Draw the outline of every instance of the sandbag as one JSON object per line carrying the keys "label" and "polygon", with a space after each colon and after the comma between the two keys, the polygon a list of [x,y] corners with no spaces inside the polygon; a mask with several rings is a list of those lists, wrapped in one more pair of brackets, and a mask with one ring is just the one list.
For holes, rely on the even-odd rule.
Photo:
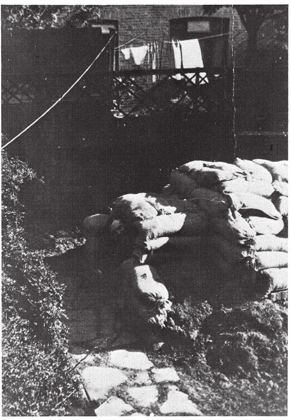
{"label": "sandbag", "polygon": [[212,162],[204,163],[204,167],[214,168],[223,170],[224,171],[229,171],[238,176],[245,177],[245,179],[248,175],[246,171],[245,170],[241,170],[234,164],[223,162],[217,161],[219,162]]}
{"label": "sandbag", "polygon": [[264,181],[249,181],[242,178],[238,178],[236,179],[222,182],[213,187],[214,190],[227,194],[232,193],[250,193],[259,195],[267,198],[271,196],[274,191],[273,185]]}
{"label": "sandbag", "polygon": [[145,197],[145,201],[152,205],[156,210],[157,210],[158,214],[173,214],[176,210],[176,208],[170,205],[166,198],[161,195],[156,194],[152,193],[147,193]]}
{"label": "sandbag", "polygon": [[198,184],[186,174],[179,171],[179,170],[175,170],[171,172],[169,179],[170,183],[174,189],[175,191],[179,193],[180,198],[188,198],[190,197],[193,190],[198,187]]}
{"label": "sandbag", "polygon": [[[233,212],[229,211],[226,218],[212,218],[210,221],[211,226],[215,232],[222,236],[231,241],[235,241],[238,239],[248,240],[253,238],[256,236],[256,232],[244,218],[236,211]],[[267,220],[272,220],[271,218]]]}
{"label": "sandbag", "polygon": [[254,240],[254,249],[257,251],[275,251],[288,252],[288,238],[281,238],[277,236],[273,235],[257,235]]}
{"label": "sandbag", "polygon": [[214,235],[210,238],[209,245],[212,247],[219,253],[223,255],[224,259],[230,262],[234,262],[243,260],[247,258],[254,258],[254,250],[252,246],[241,245],[233,241],[229,241],[220,235]]}
{"label": "sandbag", "polygon": [[278,234],[283,230],[284,226],[284,222],[282,218],[276,220],[268,218],[255,216],[251,216],[246,219],[250,225],[256,232],[259,235],[269,235],[267,234],[276,235]]}
{"label": "sandbag", "polygon": [[197,203],[201,210],[203,211],[211,217],[215,217],[222,216],[227,214],[228,210],[232,205],[232,200],[228,195],[224,195],[218,192],[205,188],[201,187],[194,190],[191,195],[191,198],[188,199],[190,202]]}
{"label": "sandbag", "polygon": [[196,181],[201,187],[211,188],[217,184],[218,183],[235,179],[239,176],[238,173],[234,174],[233,172],[226,170],[216,169],[218,168],[203,167],[200,171],[190,173],[190,177]]}
{"label": "sandbag", "polygon": [[83,227],[84,235],[86,238],[89,234],[94,236],[106,228],[109,220],[109,215],[103,214],[95,214],[89,216],[85,218],[83,222]]}
{"label": "sandbag", "polygon": [[284,252],[272,251],[261,251],[256,253],[256,258],[253,264],[253,268],[258,271],[261,270],[272,268],[281,268],[288,267],[288,253]]}
{"label": "sandbag", "polygon": [[212,164],[213,162],[206,161],[200,160],[193,160],[195,161],[191,161],[180,166],[179,166],[178,170],[181,172],[183,172],[187,173],[200,171],[204,166],[208,164]]}
{"label": "sandbag", "polygon": [[170,206],[174,208],[176,213],[197,213],[201,211],[199,208],[198,204],[188,199],[180,199],[178,195],[176,194],[172,194],[170,195],[166,195],[165,198],[169,204]]}
{"label": "sandbag", "polygon": [[[240,213],[245,217],[253,215],[257,215],[266,216],[273,219],[277,219],[281,218],[281,215],[270,200],[256,194],[248,193],[239,193],[235,195],[239,200],[240,205],[239,208]],[[231,194],[231,198],[233,198],[235,194]]]}
{"label": "sandbag", "polygon": [[112,220],[113,219],[121,220],[130,224],[137,220],[144,220],[151,219],[159,214],[158,213],[154,206],[145,200],[146,193],[139,193],[137,194],[128,194],[121,196],[113,202],[111,216]]}
{"label": "sandbag", "polygon": [[271,269],[262,270],[257,273],[257,283],[256,287],[257,293],[261,298],[269,297],[267,296],[272,292],[274,292],[288,289],[288,268],[269,268]]}
{"label": "sandbag", "polygon": [[169,294],[167,289],[161,281],[156,271],[152,266],[146,265],[141,265],[130,258],[121,265],[120,271],[122,279],[123,289],[123,297],[125,306],[130,310],[133,315],[138,317],[142,322],[159,325],[162,328],[164,328],[168,313],[171,309],[171,303],[169,300]]}
{"label": "sandbag", "polygon": [[208,222],[207,218],[202,212],[195,214],[176,213],[169,215],[162,215],[158,216],[151,220],[135,222],[134,226],[135,225],[139,233],[139,237],[145,240],[157,238],[164,236],[172,235],[179,232],[179,234],[187,236],[190,235],[197,235],[205,230],[208,226]]}
{"label": "sandbag", "polygon": [[154,218],[154,219],[142,221],[137,221],[133,224],[137,229],[140,238],[144,240],[153,239],[174,234],[181,230],[185,222],[186,214],[182,213],[176,213],[169,215],[161,215]]}
{"label": "sandbag", "polygon": [[249,172],[254,180],[264,181],[268,183],[272,183],[272,176],[268,170],[262,166],[258,164],[253,161],[244,159],[236,158],[234,162],[235,165],[239,168],[247,172]]}
{"label": "sandbag", "polygon": [[287,182],[288,182],[288,162],[289,161],[285,160],[274,162],[269,160],[261,159],[255,159],[252,161],[260,165],[265,168],[271,173],[274,182],[276,180],[280,181]]}
{"label": "sandbag", "polygon": [[283,216],[288,216],[288,197],[284,196],[277,196],[273,198],[273,203],[278,212]]}
{"label": "sandbag", "polygon": [[288,197],[288,182],[281,181],[275,180],[272,185],[275,191],[283,196]]}

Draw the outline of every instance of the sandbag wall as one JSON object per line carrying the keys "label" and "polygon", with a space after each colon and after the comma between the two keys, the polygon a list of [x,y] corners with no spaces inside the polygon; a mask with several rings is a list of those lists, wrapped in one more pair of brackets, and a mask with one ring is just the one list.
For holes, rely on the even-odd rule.
{"label": "sandbag wall", "polygon": [[170,183],[163,189],[168,198],[177,196],[189,202],[195,204],[209,216],[210,231],[209,246],[212,258],[222,274],[230,279],[239,277],[258,297],[265,298],[273,291],[287,290],[288,254],[288,161],[274,162],[259,159],[252,161],[237,158],[234,163],[195,161],[182,165],[170,174]]}

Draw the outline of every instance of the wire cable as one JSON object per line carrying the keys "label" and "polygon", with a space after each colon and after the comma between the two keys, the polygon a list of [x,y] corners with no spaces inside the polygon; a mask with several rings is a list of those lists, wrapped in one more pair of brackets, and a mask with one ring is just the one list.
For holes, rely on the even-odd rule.
{"label": "wire cable", "polygon": [[71,85],[67,91],[54,103],[42,114],[39,117],[23,130],[12,139],[3,146],[2,145],[1,150],[3,150],[28,130],[47,114],[69,93],[74,87],[84,76],[91,68],[101,55],[110,43],[115,35],[117,33],[113,33],[108,41],[91,63],[75,82]]}

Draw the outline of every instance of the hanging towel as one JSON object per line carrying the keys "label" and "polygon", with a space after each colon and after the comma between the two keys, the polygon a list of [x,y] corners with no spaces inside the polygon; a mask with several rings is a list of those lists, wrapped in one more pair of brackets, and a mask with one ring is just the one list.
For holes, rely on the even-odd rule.
{"label": "hanging towel", "polygon": [[131,50],[134,61],[136,65],[141,65],[143,62],[146,56],[148,50],[148,46],[146,44],[145,46],[137,47],[132,47]]}
{"label": "hanging towel", "polygon": [[[192,68],[199,67],[203,68],[204,67],[200,45],[198,39],[190,39],[186,40],[180,41],[182,56],[182,62],[183,68]],[[196,83],[196,77],[194,72],[186,74],[188,78],[192,78],[191,81],[192,83]],[[200,82],[203,84],[208,83],[208,79],[206,78]],[[203,77],[207,76],[204,71],[201,75]]]}
{"label": "hanging towel", "polygon": [[[151,47],[153,48],[151,48],[152,58],[152,68],[154,71],[157,67],[157,47],[156,43],[153,43]],[[156,82],[156,75],[153,75],[152,78],[152,82]]]}
{"label": "hanging towel", "polygon": [[[174,59],[174,64],[176,69],[180,69],[182,66],[182,58],[180,42],[172,40],[172,44]],[[175,78],[177,80],[181,80],[182,77],[181,74],[176,74],[176,75],[172,77]]]}
{"label": "hanging towel", "polygon": [[123,53],[125,60],[129,60],[130,58],[130,48],[124,48],[126,49],[121,49],[122,54]]}

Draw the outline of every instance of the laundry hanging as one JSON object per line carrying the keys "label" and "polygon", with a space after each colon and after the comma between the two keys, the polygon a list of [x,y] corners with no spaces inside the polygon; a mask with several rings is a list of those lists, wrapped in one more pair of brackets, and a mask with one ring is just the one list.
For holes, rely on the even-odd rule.
{"label": "laundry hanging", "polygon": [[[180,41],[182,60],[182,64],[183,68],[194,68],[198,67],[202,68],[204,67],[201,49],[198,39],[190,39],[186,40]],[[192,83],[196,83],[196,77],[195,73],[187,73],[186,76],[191,79]],[[202,84],[209,83],[206,77],[206,73],[204,72],[200,74],[204,79],[199,83]]]}
{"label": "laundry hanging", "polygon": [[[181,69],[182,67],[182,58],[180,42],[172,40],[172,44],[174,60],[174,64],[176,69]],[[180,74],[176,74],[176,75],[172,77],[176,79],[176,80],[180,80],[182,79],[182,75]]]}
{"label": "laundry hanging", "polygon": [[125,60],[129,60],[130,58],[130,48],[124,48],[126,49],[121,49],[122,54],[123,53]]}
{"label": "laundry hanging", "polygon": [[135,64],[139,66],[140,65],[142,64],[145,58],[148,51],[148,45],[143,45],[145,46],[137,47],[133,47],[132,46],[131,51]]}

